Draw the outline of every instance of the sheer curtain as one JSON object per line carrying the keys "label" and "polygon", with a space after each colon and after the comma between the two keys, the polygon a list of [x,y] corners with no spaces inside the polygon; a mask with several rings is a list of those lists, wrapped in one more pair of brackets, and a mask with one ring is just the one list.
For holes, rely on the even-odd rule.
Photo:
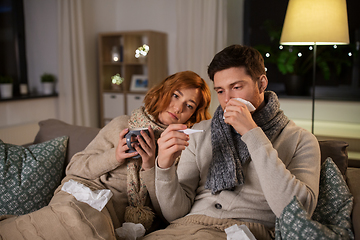
{"label": "sheer curtain", "polygon": [[218,102],[216,94],[213,90],[213,84],[207,76],[207,67],[215,54],[221,50],[226,46],[227,38],[227,0],[177,0],[177,50],[176,48],[177,71],[191,70],[199,74],[202,78],[206,80],[212,92],[212,100],[210,109],[212,115],[219,103]]}
{"label": "sheer curtain", "polygon": [[85,126],[97,126],[97,120],[96,114],[97,108],[97,104],[92,104],[92,100],[89,96],[96,96],[96,91],[94,94],[90,84],[96,84],[95,80],[91,81],[92,77],[87,76],[84,34],[83,15],[83,0],[58,0],[58,14],[59,44],[58,48],[59,52],[59,80],[58,84],[59,90],[59,118],[67,123]]}

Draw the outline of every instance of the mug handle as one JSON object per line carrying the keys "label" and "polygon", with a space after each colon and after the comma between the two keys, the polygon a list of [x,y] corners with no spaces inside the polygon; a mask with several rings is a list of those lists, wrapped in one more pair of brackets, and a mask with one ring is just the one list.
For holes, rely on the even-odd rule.
{"label": "mug handle", "polygon": [[125,139],[126,137],[126,142],[129,149],[129,152],[132,152],[136,151],[132,146],[131,144],[134,142],[131,142],[131,140],[132,136],[136,136],[136,135],[130,132],[126,134]]}

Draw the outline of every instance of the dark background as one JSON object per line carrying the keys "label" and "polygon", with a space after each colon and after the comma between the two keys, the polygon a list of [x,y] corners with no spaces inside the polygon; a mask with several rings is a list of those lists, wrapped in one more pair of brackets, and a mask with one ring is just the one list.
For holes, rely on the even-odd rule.
{"label": "dark background", "polygon": [[[350,45],[338,46],[338,50],[346,53],[352,49],[353,55],[351,58],[351,66],[343,67],[340,76],[336,76],[336,74],[331,74],[330,79],[325,80],[318,69],[316,71],[316,98],[324,99],[343,100],[353,100],[360,101],[359,72],[360,63],[359,65],[360,23],[360,13],[359,15],[360,4],[360,0],[347,0],[347,5],[350,43]],[[270,38],[264,26],[265,21],[272,21],[281,30],[285,17],[288,1],[281,0],[277,1],[259,0],[245,0],[244,39],[244,44],[255,47],[260,44],[270,44]],[[287,76],[282,74],[278,71],[277,67],[271,64],[266,64],[266,58],[265,63],[268,70],[267,73],[269,81],[269,89],[277,92],[280,96],[287,97],[285,89],[285,83]],[[310,90],[312,82],[312,69],[310,74],[307,75],[304,80],[308,86],[308,90],[302,97],[310,96]],[[318,53],[320,48],[326,48],[326,51],[335,51],[332,46],[318,46]]]}
{"label": "dark background", "polygon": [[0,75],[5,76],[9,76],[13,78],[14,89],[14,96],[20,95],[19,88],[20,83],[27,83],[27,70],[26,61],[24,16],[23,9],[23,0],[0,0],[0,56],[1,54],[0,63]]}

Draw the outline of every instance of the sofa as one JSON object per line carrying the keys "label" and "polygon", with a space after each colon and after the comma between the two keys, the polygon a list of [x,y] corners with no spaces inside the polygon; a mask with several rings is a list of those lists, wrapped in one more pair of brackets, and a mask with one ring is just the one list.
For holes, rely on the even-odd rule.
{"label": "sofa", "polygon": [[[64,171],[72,156],[76,153],[83,150],[98,133],[100,129],[98,128],[87,127],[71,125],[56,119],[50,119],[39,122],[39,131],[35,137],[34,142],[29,145],[42,143],[61,136],[68,136],[64,164],[61,170],[61,179],[66,175]],[[355,238],[360,240],[360,168],[348,166],[347,148],[348,144],[346,142],[331,140],[324,141],[319,141],[321,151],[322,163],[327,157],[331,157],[336,164],[344,178],[354,198],[353,201],[353,208],[351,218],[352,218],[353,230]]]}

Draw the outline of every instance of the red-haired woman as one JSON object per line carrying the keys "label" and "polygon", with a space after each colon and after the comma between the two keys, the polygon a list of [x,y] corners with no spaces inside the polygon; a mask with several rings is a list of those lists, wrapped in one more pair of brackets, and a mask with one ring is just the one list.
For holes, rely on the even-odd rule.
{"label": "red-haired woman", "polygon": [[[150,231],[156,227],[153,220],[162,215],[156,198],[154,181],[155,175],[154,167],[157,154],[157,140],[165,129],[171,124],[183,124],[183,129],[189,128],[196,123],[211,118],[208,109],[211,98],[210,91],[205,81],[198,75],[191,71],[184,71],[169,76],[158,85],[149,90],[144,99],[145,107],[134,110],[130,116],[125,115],[117,117],[107,124],[84,150],[74,155],[67,167],[65,177],[48,206],[29,214],[15,217],[4,216],[0,218],[0,238],[11,239],[26,239],[40,236],[45,239],[115,239],[115,229],[120,227],[125,222],[142,223],[146,230]],[[91,206],[78,199],[79,195],[67,193],[64,189],[64,185],[74,181],[83,188],[92,190],[90,194],[101,198],[105,197],[97,194],[101,190],[111,191],[112,196],[103,208],[99,209]],[[128,152],[125,136],[130,128],[144,128],[148,128],[149,135],[142,131],[143,140],[139,138],[139,144],[135,146],[136,152]],[[185,141],[189,139],[188,135],[179,132]],[[132,158],[138,155],[142,157]]]}
{"label": "red-haired woman", "polygon": [[[114,195],[112,199],[118,223],[129,222],[142,223],[147,230],[151,228],[154,212],[160,213],[155,193],[154,180],[155,173],[154,171],[155,159],[157,155],[156,141],[169,124],[184,124],[184,129],[192,127],[195,123],[211,118],[208,109],[211,99],[210,91],[205,81],[197,74],[191,71],[185,71],[176,73],[164,79],[161,83],[149,90],[144,99],[144,107],[134,110],[130,116],[120,116],[114,119],[103,128],[95,139],[89,144],[85,150],[76,154],[72,159],[67,168],[67,178],[78,177],[82,180],[94,180],[106,188],[111,190]],[[135,146],[136,152],[129,153],[125,137],[130,128],[143,128],[148,127],[149,135],[142,131],[143,140],[139,138],[139,146]],[[139,154],[142,158],[131,158]],[[189,137],[184,134],[184,138]]]}

